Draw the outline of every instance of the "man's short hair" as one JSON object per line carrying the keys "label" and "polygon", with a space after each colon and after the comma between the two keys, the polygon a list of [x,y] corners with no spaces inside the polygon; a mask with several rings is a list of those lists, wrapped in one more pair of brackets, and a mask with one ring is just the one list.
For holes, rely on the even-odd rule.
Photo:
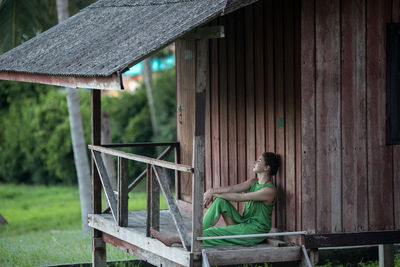
{"label": "man's short hair", "polygon": [[264,160],[266,165],[270,166],[270,173],[272,176],[276,175],[277,172],[280,166],[280,159],[279,155],[276,154],[271,152],[267,152],[263,153]]}

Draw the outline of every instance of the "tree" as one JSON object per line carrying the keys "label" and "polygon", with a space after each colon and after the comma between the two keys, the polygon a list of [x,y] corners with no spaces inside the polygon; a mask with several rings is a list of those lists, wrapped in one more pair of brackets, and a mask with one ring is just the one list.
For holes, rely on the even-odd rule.
{"label": "tree", "polygon": [[153,95],[152,76],[151,62],[151,58],[148,57],[142,61],[143,65],[143,76],[145,84],[148,102],[150,111],[151,119],[153,134],[155,136],[157,136],[158,132],[158,126],[156,117],[156,113],[154,103]]}
{"label": "tree", "polygon": [[[67,99],[70,122],[70,127],[73,150],[78,182],[80,197],[81,208],[82,230],[86,232],[90,231],[90,227],[87,224],[87,216],[92,209],[91,188],[90,172],[84,137],[78,96],[77,91],[71,88],[66,88],[67,94]],[[57,7],[58,21],[61,22],[69,17],[68,0],[57,0]]]}

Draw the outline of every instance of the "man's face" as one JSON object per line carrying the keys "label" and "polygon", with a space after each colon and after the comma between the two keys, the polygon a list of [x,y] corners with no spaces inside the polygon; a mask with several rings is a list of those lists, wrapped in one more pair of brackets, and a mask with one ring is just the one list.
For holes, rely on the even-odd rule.
{"label": "man's face", "polygon": [[265,161],[263,156],[261,156],[263,155],[259,156],[257,160],[254,163],[253,167],[253,171],[256,173],[264,172],[267,171],[268,167],[267,165],[266,167]]}

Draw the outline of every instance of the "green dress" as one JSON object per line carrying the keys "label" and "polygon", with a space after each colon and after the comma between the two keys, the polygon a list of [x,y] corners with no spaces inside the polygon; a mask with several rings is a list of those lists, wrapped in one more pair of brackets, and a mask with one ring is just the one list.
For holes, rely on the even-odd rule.
{"label": "green dress", "polygon": [[[204,216],[203,221],[203,237],[214,236],[241,235],[248,234],[253,234],[268,233],[271,228],[271,219],[273,207],[276,201],[276,196],[273,203],[268,205],[261,201],[251,201],[245,202],[243,213],[243,215],[240,215],[230,202],[221,198],[216,198]],[[253,245],[262,242],[266,237],[258,237],[256,238],[221,239],[213,240],[205,240],[202,242],[203,246],[228,245]],[[218,218],[221,213],[224,213],[237,223],[236,225],[231,225],[223,227],[210,227]],[[249,192],[254,192],[266,187],[276,187],[272,184],[259,184],[257,180],[250,188]]]}

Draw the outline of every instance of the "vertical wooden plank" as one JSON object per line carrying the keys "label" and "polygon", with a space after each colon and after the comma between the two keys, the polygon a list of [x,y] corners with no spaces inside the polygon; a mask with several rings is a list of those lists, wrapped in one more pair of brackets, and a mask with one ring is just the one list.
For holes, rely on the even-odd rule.
{"label": "vertical wooden plank", "polygon": [[275,152],[275,106],[274,75],[274,33],[273,29],[274,25],[273,17],[273,9],[272,0],[264,0],[264,41],[265,49],[264,57],[265,65],[264,72],[266,92],[265,95],[266,130],[266,151]]}
{"label": "vertical wooden plank", "polygon": [[295,1],[294,8],[294,30],[295,64],[295,123],[296,121],[295,130],[295,134],[296,138],[295,143],[295,154],[296,162],[295,160],[296,170],[296,231],[302,230],[302,215],[301,202],[302,198],[301,173],[302,154],[301,147],[301,50],[297,48],[301,47],[301,1]]}
{"label": "vertical wooden plank", "polygon": [[[183,78],[181,74],[182,69],[183,55],[182,53],[183,49],[183,42],[178,40],[175,43],[175,50],[176,72],[176,103],[177,107],[176,111],[177,133],[177,141],[179,142],[179,146],[175,150],[175,160],[176,162],[180,161],[180,153],[182,145],[182,130],[183,132],[182,125],[182,91],[183,89],[181,84]],[[182,179],[182,175],[177,171],[175,176],[176,198],[178,199],[182,199],[181,193],[182,191],[181,185]]]}
{"label": "vertical wooden plank", "polygon": [[342,88],[342,94],[341,98],[342,104],[342,161],[343,215],[343,231],[352,232],[364,231],[368,229],[367,177],[367,173],[366,124],[366,82],[365,77],[366,73],[365,42],[366,33],[365,16],[366,12],[364,0],[342,1],[342,20],[341,24],[342,36],[342,72],[341,76]]}
{"label": "vertical wooden plank", "polygon": [[228,139],[228,149],[229,147],[228,157],[229,185],[237,184],[237,179],[238,175],[237,168],[238,163],[237,146],[237,120],[236,91],[236,70],[235,37],[235,17],[233,13],[228,15],[226,31],[227,45],[227,55],[228,77],[228,130],[229,134]]}
{"label": "vertical wooden plank", "polygon": [[386,146],[386,23],[390,21],[391,17],[391,0],[384,0],[382,1],[368,1],[367,6],[367,110],[368,164],[369,231],[393,229],[393,196],[390,192],[393,190],[392,177],[393,173],[392,164],[392,150],[390,146]]}
{"label": "vertical wooden plank", "polygon": [[118,157],[118,206],[117,210],[118,218],[118,225],[124,227],[128,226],[128,161],[129,160]]}
{"label": "vertical wooden plank", "polygon": [[[246,132],[245,128],[246,126],[245,93],[244,62],[244,12],[242,8],[236,12],[236,34],[235,38],[236,50],[236,89],[237,95],[236,99],[237,113],[237,135],[238,175],[238,179],[237,183],[245,182],[246,178]],[[239,202],[239,210],[241,211],[243,208],[243,204]]]}
{"label": "vertical wooden plank", "polygon": [[[150,211],[151,217],[151,225],[154,229],[159,230],[160,224],[160,188],[156,178],[154,175],[150,175],[150,179],[151,183],[150,188],[151,186],[150,194],[152,195],[150,196],[151,202],[151,213]],[[165,172],[165,169],[161,170]]]}
{"label": "vertical wooden plank", "polygon": [[285,229],[291,231],[295,231],[296,217],[295,180],[295,128],[294,83],[294,17],[294,10],[293,12],[294,5],[293,0],[284,0],[285,11],[284,20],[284,71],[285,109],[285,164],[286,172],[285,170],[286,194],[286,205],[285,209],[286,213],[286,224]]}
{"label": "vertical wooden plank", "polygon": [[[101,91],[96,89],[91,89],[91,137],[92,145],[101,145]],[[92,243],[92,264],[95,266],[106,266],[106,248],[105,244],[102,240],[102,232],[93,228]],[[92,161],[91,159],[92,169],[92,194],[93,210],[93,214],[100,214],[102,210],[101,195],[101,183],[99,173],[97,169],[92,154]]]}
{"label": "vertical wooden plank", "polygon": [[[205,156],[205,184],[206,190],[213,188],[213,183],[212,160],[212,153],[213,155],[212,146],[212,131],[211,122],[213,114],[211,111],[211,89],[210,82],[209,80],[206,86],[206,94],[205,113],[206,111],[205,117],[206,115],[205,124]],[[212,69],[212,62],[209,62],[209,68]],[[208,45],[210,48],[210,42],[209,40]]]}
{"label": "vertical wooden plank", "polygon": [[[180,97],[178,105],[178,113],[180,106],[182,115],[180,121],[180,137],[182,164],[190,165],[192,162],[193,136],[194,126],[194,104],[195,82],[195,47],[193,41],[185,40],[176,41],[177,47],[176,55],[177,59],[177,90],[179,91]],[[191,201],[191,175],[187,173],[182,173],[181,177],[182,197],[185,201]]]}
{"label": "vertical wooden plank", "polygon": [[278,189],[277,206],[276,204],[277,228],[284,229],[286,225],[286,214],[285,210],[286,202],[285,173],[286,173],[285,158],[285,126],[286,122],[284,104],[285,106],[284,81],[284,68],[283,61],[284,63],[283,36],[284,32],[283,25],[283,19],[284,9],[282,1],[276,1],[274,4],[274,45],[275,49],[274,53],[275,79],[275,100],[276,114],[275,112],[276,131],[275,135],[276,139],[276,153],[280,155],[281,159],[281,167],[276,177],[277,181],[276,182]]}
{"label": "vertical wooden plank", "polygon": [[152,173],[153,175],[152,169],[150,164],[147,164],[146,181],[146,237],[150,237],[151,217],[151,210],[152,212],[151,205],[151,191]]}
{"label": "vertical wooden plank", "polygon": [[221,186],[220,171],[220,147],[219,112],[219,73],[218,42],[217,38],[216,39],[211,40],[211,47],[210,56],[212,64],[212,69],[210,77],[211,93],[211,118],[212,140],[212,157],[213,183],[213,187],[216,188]]}
{"label": "vertical wooden plank", "polygon": [[[226,38],[218,39],[218,55],[219,61],[218,65],[219,69],[219,113],[220,145],[220,174],[221,186],[228,186],[229,182],[228,165],[228,108],[227,98],[228,96],[227,79],[227,43]],[[226,16],[220,17],[220,25],[226,25]]]}
{"label": "vertical wooden plank", "polygon": [[[397,145],[393,146],[393,181],[394,189],[393,187],[394,197],[394,218],[395,222],[394,225],[395,229],[400,229],[400,145]],[[400,23],[400,0],[393,0],[392,11],[392,22],[396,23]]]}
{"label": "vertical wooden plank", "polygon": [[[274,67],[274,19],[273,0],[264,0],[264,43],[265,47],[264,60],[265,61],[264,66],[265,66],[264,70],[265,84],[264,82],[265,90],[265,100],[266,138],[266,151],[272,152],[276,152],[275,145],[275,133],[276,129],[275,124],[275,106]],[[272,227],[276,227],[276,205],[274,211],[272,215]]]}
{"label": "vertical wooden plank", "polygon": [[264,87],[264,40],[263,36],[264,32],[263,15],[263,1],[259,1],[253,5],[255,13],[254,14],[254,32],[255,36],[254,41],[254,69],[255,91],[255,133],[256,137],[255,146],[255,156],[256,158],[264,152],[265,152],[265,108],[264,104],[265,99],[264,92],[265,92]]}
{"label": "vertical wooden plank", "polygon": [[204,145],[205,127],[205,97],[209,74],[209,63],[208,59],[209,55],[208,44],[208,39],[197,40],[196,81],[195,110],[195,126],[193,156],[193,165],[194,171],[192,185],[193,185],[192,190],[193,201],[192,206],[192,233],[191,252],[200,252],[202,248],[202,241],[197,241],[197,237],[202,236],[203,214],[203,195],[205,167],[205,149]]}
{"label": "vertical wooden plank", "polygon": [[379,266],[382,267],[393,267],[395,266],[394,261],[394,245],[392,244],[386,244],[384,245],[379,245]]}
{"label": "vertical wooden plank", "polygon": [[316,149],[315,139],[316,135],[316,122],[315,118],[316,114],[315,99],[315,48],[315,0],[303,0],[301,8],[301,96],[301,129],[302,151],[301,173],[302,195],[301,203],[302,215],[302,230],[316,230],[316,159],[315,155]]}
{"label": "vertical wooden plank", "polygon": [[316,137],[317,177],[317,230],[320,232],[336,232],[341,231],[341,150],[341,132],[340,77],[340,0],[334,1],[316,1],[316,98],[316,123],[317,133]]}
{"label": "vertical wooden plank", "polygon": [[245,30],[245,82],[246,116],[246,170],[246,179],[253,178],[254,174],[252,170],[253,164],[256,158],[255,153],[255,109],[254,111],[255,103],[254,73],[254,31],[253,33],[254,25],[253,19],[254,15],[254,7],[255,6],[251,5],[244,8]]}
{"label": "vertical wooden plank", "polygon": [[[175,195],[176,199],[181,199],[181,172],[177,171],[175,171]],[[180,164],[181,162],[180,148],[180,144],[176,146],[174,151],[175,155],[175,163]],[[179,124],[179,122],[176,123]]]}

